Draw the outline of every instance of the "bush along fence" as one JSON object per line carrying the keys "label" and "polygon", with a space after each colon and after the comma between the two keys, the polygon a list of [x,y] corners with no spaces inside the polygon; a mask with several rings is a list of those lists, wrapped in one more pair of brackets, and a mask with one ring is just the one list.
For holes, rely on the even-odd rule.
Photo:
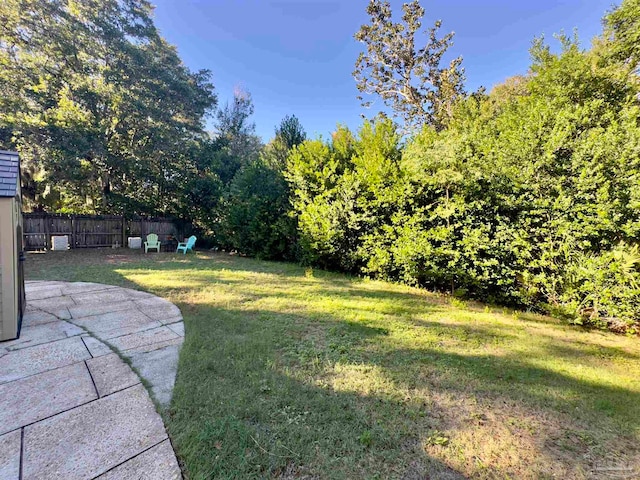
{"label": "bush along fence", "polygon": [[112,215],[76,215],[41,213],[25,213],[24,218],[24,244],[25,250],[50,250],[53,245],[52,237],[67,236],[69,248],[86,248],[117,247],[128,246],[128,237],[141,237],[143,242],[147,234],[152,233],[157,234],[164,250],[175,249],[178,240],[191,232],[191,228],[183,222],[174,219],[162,218],[138,218],[128,219],[124,216]]}

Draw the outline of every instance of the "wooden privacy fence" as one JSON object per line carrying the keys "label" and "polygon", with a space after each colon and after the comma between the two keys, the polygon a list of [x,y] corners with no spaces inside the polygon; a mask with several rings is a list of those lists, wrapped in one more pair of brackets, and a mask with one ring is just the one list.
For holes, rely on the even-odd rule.
{"label": "wooden privacy fence", "polygon": [[138,219],[127,219],[123,216],[101,215],[73,215],[42,213],[28,213],[23,215],[24,221],[24,245],[26,250],[37,250],[50,249],[52,244],[51,237],[67,235],[70,248],[91,248],[121,246],[127,246],[127,237],[142,237],[143,242],[147,234],[152,233],[157,234],[162,244],[168,248],[174,247],[178,239],[182,239],[184,235],[184,228],[180,227],[176,221],[164,218]]}

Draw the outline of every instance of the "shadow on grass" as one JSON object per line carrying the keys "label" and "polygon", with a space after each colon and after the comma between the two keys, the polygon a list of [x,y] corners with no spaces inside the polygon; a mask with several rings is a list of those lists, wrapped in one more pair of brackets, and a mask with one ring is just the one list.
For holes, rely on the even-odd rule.
{"label": "shadow on grass", "polygon": [[42,280],[75,282],[80,281],[102,283],[136,289],[140,289],[139,285],[125,277],[117,271],[117,264],[109,264],[106,260],[112,257],[112,254],[106,255],[103,251],[96,255],[97,251],[83,251],[55,252],[39,253],[29,252],[26,257],[25,268],[25,280]]}
{"label": "shadow on grass", "polygon": [[[271,339],[274,354],[289,356],[292,364],[299,366],[311,357],[317,357],[323,365],[355,363],[380,367],[394,384],[405,389],[417,388],[423,370],[447,372],[441,377],[442,386],[453,391],[483,393],[503,396],[537,406],[553,405],[553,409],[581,418],[582,409],[605,413],[607,417],[616,416],[619,423],[635,425],[640,417],[640,393],[635,389],[613,386],[604,379],[581,379],[568,373],[561,373],[535,364],[536,358],[523,357],[520,353],[463,353],[448,351],[448,345],[438,346],[436,341],[433,348],[403,348],[401,343],[390,337],[390,329],[374,324],[360,323],[325,314],[320,321],[312,315],[288,314],[262,309],[213,308],[218,315],[213,314],[205,319],[197,330],[213,330],[218,335],[235,334],[264,335],[266,329],[282,332]],[[499,326],[486,328],[465,325],[445,326],[437,322],[419,322],[423,327],[441,330],[439,337],[449,338],[472,347],[508,342],[518,336],[500,332]],[[232,323],[220,332],[219,314],[229,315]],[[554,345],[545,345],[545,350],[558,352],[557,356],[564,357],[565,348]],[[580,353],[575,349],[570,349],[570,357],[589,358],[589,352]],[[245,321],[239,323],[232,320],[240,318]],[[295,356],[302,352],[301,361]],[[292,339],[297,343],[290,349]]]}
{"label": "shadow on grass", "polygon": [[[531,422],[520,431],[536,430],[534,441],[516,430],[513,439],[522,461],[488,466],[491,475],[518,478],[539,478],[552,471],[569,471],[576,466],[575,453],[580,454],[582,468],[589,469],[594,461],[605,461],[612,454],[634,456],[638,451],[635,433],[640,412],[640,395],[625,388],[577,378],[536,366],[515,354],[503,356],[455,353],[433,348],[403,349],[392,344],[388,331],[337,320],[318,323],[313,318],[260,310],[251,315],[237,309],[206,307],[187,319],[188,335],[181,359],[170,430],[196,478],[206,472],[216,476],[276,476],[293,468],[296,476],[317,475],[321,478],[363,478],[385,471],[381,478],[464,478],[465,473],[426,453],[425,446],[436,431],[455,440],[466,426],[490,411],[514,422]],[[471,413],[455,409],[439,399],[441,394],[478,406]],[[542,459],[550,465],[549,469],[528,469],[527,462]],[[323,335],[304,336],[319,327]],[[210,458],[201,454],[211,448],[216,454]],[[486,427],[484,435],[496,435],[492,427]],[[415,391],[440,392],[423,395]],[[450,451],[441,457],[457,456]],[[463,454],[474,456],[472,448]],[[334,382],[335,375],[346,377]]]}
{"label": "shadow on grass", "polygon": [[[285,336],[278,319],[268,312],[262,312],[278,324],[267,328],[258,317],[237,322],[237,311],[205,308],[188,320],[192,334],[188,333],[180,359],[179,373],[172,405],[169,431],[193,478],[395,478],[420,479],[426,478],[463,479],[464,475],[424,451],[423,443],[433,427],[430,419],[414,409],[407,410],[397,399],[379,395],[340,391],[310,381],[315,369],[323,366],[314,361],[314,354],[299,344],[295,334]],[[335,335],[347,334],[365,341],[387,335],[384,331],[351,323],[341,327]],[[287,315],[284,324],[292,320]]]}
{"label": "shadow on grass", "polygon": [[567,342],[564,344],[551,344],[547,345],[547,354],[562,357],[568,359],[576,359],[594,361],[605,360],[619,358],[630,360],[636,360],[640,359],[640,355],[631,353],[621,348],[602,345],[594,345],[578,341],[572,342],[579,344],[579,348]]}

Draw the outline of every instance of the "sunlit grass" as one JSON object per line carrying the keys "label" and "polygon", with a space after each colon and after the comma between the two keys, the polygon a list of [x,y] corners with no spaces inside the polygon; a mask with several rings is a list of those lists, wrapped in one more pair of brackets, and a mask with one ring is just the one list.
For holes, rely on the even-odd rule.
{"label": "sunlit grass", "polygon": [[187,332],[171,409],[166,414],[166,423],[189,479],[275,477],[300,478],[589,478],[601,464],[639,465],[640,424],[640,349],[637,339],[571,327],[553,318],[453,300],[410,287],[309,270],[288,264],[263,262],[219,254],[200,254],[196,256],[117,254],[96,251],[34,256],[28,260],[29,278],[95,281],[145,289],[175,302],[183,310]]}

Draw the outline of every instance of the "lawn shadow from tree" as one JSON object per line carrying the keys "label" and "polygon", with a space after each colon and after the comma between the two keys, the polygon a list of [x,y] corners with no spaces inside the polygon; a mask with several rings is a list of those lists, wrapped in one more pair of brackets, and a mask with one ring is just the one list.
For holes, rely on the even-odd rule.
{"label": "lawn shadow from tree", "polygon": [[[214,478],[225,476],[236,478],[361,478],[378,474],[385,478],[420,479],[424,478],[463,479],[467,477],[424,451],[422,446],[431,429],[428,420],[418,429],[409,432],[408,428],[419,416],[414,412],[411,420],[402,418],[404,411],[393,396],[341,391],[305,381],[313,371],[296,371],[299,365],[321,370],[326,360],[314,361],[315,351],[299,344],[295,334],[288,337],[292,341],[287,345],[277,341],[282,332],[263,328],[260,316],[274,317],[273,312],[261,312],[249,321],[239,325],[236,310],[211,308],[188,320],[186,324],[204,322],[208,327],[192,326],[203,335],[187,336],[180,362],[170,417],[169,429],[181,454],[187,456],[187,464],[196,469],[189,472],[195,479],[205,473]],[[385,335],[384,331],[350,322],[340,327],[340,331],[367,341]],[[215,463],[202,454],[203,450],[216,452]],[[216,318],[216,328],[209,328],[211,318]],[[288,314],[283,322],[292,321]]]}
{"label": "lawn shadow from tree", "polygon": [[[117,261],[111,264],[107,262],[115,257],[111,249],[105,249],[96,254],[96,250],[88,249],[84,250],[73,250],[65,252],[27,252],[24,270],[26,280],[41,280],[75,282],[89,282],[100,283],[134,289],[141,289],[140,285],[118,272],[118,267],[123,264]],[[135,261],[137,256],[133,257],[129,255],[118,255],[117,258],[125,258],[126,263]]]}
{"label": "lawn shadow from tree", "polygon": [[[360,446],[354,439],[368,431],[378,448],[373,455],[395,455],[398,450],[409,449],[420,465],[430,465],[429,475],[441,471],[423,448],[433,432],[441,431],[454,442],[458,435],[467,435],[469,423],[487,415],[494,420],[482,429],[488,436],[502,422],[513,422],[509,429],[514,439],[524,436],[530,428],[537,432],[519,445],[530,450],[523,458],[536,459],[570,472],[573,464],[589,470],[596,461],[604,461],[612,455],[628,461],[639,455],[635,436],[623,424],[636,426],[640,413],[640,395],[635,391],[582,380],[537,366],[515,355],[502,356],[454,353],[436,349],[402,349],[390,343],[388,330],[338,319],[317,321],[313,316],[283,314],[273,311],[258,310],[247,316],[247,310],[212,308],[205,327],[195,327],[198,332],[211,331],[211,337],[197,339],[204,344],[193,349],[208,358],[208,366],[199,372],[202,376],[213,375],[213,384],[225,383],[224,391],[236,408],[216,410],[224,418],[242,418],[262,436],[258,443],[277,444],[277,439],[305,437],[304,428],[314,425],[317,436],[332,438],[331,445],[322,442],[323,455],[338,458]],[[299,428],[281,426],[288,420],[273,422],[268,413],[292,405],[295,411],[315,411]],[[338,364],[356,378],[344,382],[353,392],[336,391],[336,382],[331,381]],[[525,465],[507,465],[493,471],[497,475],[509,474],[524,479]],[[291,323],[300,327],[282,330],[270,337],[261,322],[269,317],[271,326]],[[208,346],[222,337],[232,344],[207,355]],[[360,381],[382,384],[369,391],[359,391]],[[188,356],[189,369],[198,369],[196,359]],[[253,324],[239,326],[235,321],[239,316]],[[589,459],[576,463],[574,457],[577,452]],[[259,345],[247,346],[256,337],[261,338]],[[252,359],[247,366],[241,358],[245,355]],[[339,430],[353,432],[346,439]],[[258,408],[252,402],[267,402]],[[371,382],[370,375],[382,377]],[[417,392],[436,391],[435,395]],[[452,402],[455,397],[464,407]],[[307,441],[318,442],[313,435]],[[217,318],[213,328],[210,318]],[[440,402],[442,393],[448,400]],[[310,450],[305,457],[314,458]],[[369,454],[365,450],[356,456]],[[316,328],[324,333],[319,337]]]}

